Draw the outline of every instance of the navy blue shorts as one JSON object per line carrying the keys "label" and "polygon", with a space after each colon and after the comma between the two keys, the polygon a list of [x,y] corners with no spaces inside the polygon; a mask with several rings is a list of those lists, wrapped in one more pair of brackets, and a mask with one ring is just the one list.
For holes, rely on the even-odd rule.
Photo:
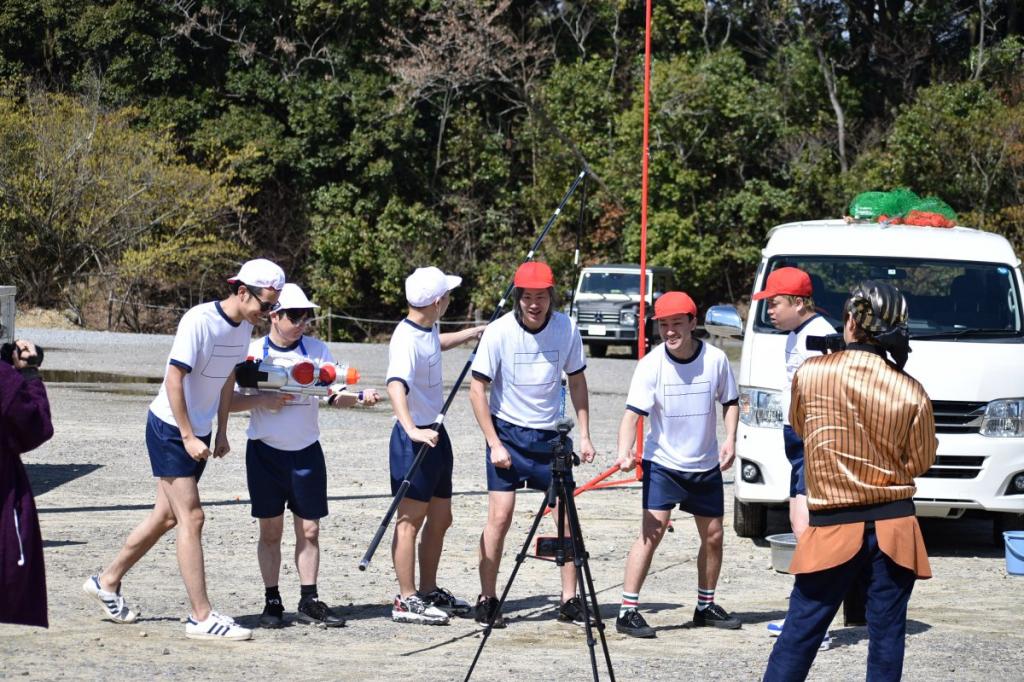
{"label": "navy blue shorts", "polygon": [[[485,450],[485,457],[487,476],[487,486],[489,491],[513,491],[525,486],[531,489],[546,491],[551,483],[551,470],[550,465],[552,458],[550,443],[559,437],[558,431],[536,429],[516,425],[492,416],[492,421],[498,436],[511,457],[511,467],[507,469],[496,468],[491,461],[489,445]],[[572,439],[567,439],[566,447],[571,451],[573,446]],[[569,483],[573,482],[571,471],[567,477]]]}
{"label": "navy blue shorts", "polygon": [[326,466],[322,448],[318,441],[300,450],[288,451],[276,449],[259,440],[250,439],[247,443],[246,454],[246,477],[252,507],[251,515],[256,518],[274,518],[283,514],[285,506],[297,517],[309,520],[317,520],[328,515]]}
{"label": "navy blue shorts", "polygon": [[[154,477],[194,477],[198,483],[206,465],[206,460],[200,461],[195,460],[187,453],[178,427],[167,423],[157,417],[150,411],[147,418],[146,433],[146,443],[152,471]],[[211,440],[211,434],[198,437],[209,447]]]}
{"label": "navy blue shorts", "polygon": [[[433,498],[451,499],[452,495],[453,455],[451,442],[443,424],[439,430],[439,437],[436,446],[427,449],[420,466],[410,481],[410,486],[405,497],[422,502],[428,502]],[[396,422],[391,435],[389,451],[390,475],[392,494],[396,494],[422,444],[411,441],[402,426]]]}
{"label": "navy blue shorts", "polygon": [[802,440],[790,425],[784,425],[783,432],[785,454],[791,465],[790,484],[790,498],[807,494],[804,467],[804,446]]}
{"label": "navy blue shorts", "polygon": [[649,461],[644,461],[642,501],[644,510],[669,510],[678,505],[679,509],[696,516],[717,518],[724,516],[724,499],[722,474],[718,467],[704,472],[688,472],[680,471]]}

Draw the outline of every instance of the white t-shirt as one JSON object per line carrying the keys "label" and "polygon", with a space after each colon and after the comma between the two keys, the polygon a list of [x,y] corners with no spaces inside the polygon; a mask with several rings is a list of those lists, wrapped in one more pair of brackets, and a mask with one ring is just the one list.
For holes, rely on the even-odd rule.
{"label": "white t-shirt", "polygon": [[809,351],[806,347],[806,340],[808,336],[823,336],[837,333],[831,324],[823,316],[815,314],[787,335],[785,350],[786,380],[782,390],[781,398],[783,419],[784,425],[790,425],[789,417],[792,381],[796,372],[806,359],[823,354],[818,351]]}
{"label": "white t-shirt", "polygon": [[581,337],[574,321],[563,313],[553,312],[544,326],[536,332],[529,331],[516,320],[512,311],[486,327],[471,368],[473,376],[490,382],[489,406],[491,414],[516,425],[539,429],[554,429],[561,415],[561,371],[571,375],[584,371],[586,364]]}
{"label": "white t-shirt", "polygon": [[[184,395],[189,419],[195,436],[205,436],[211,433],[213,420],[217,412],[221,390],[237,364],[246,358],[253,325],[244,320],[238,323],[232,322],[223,311],[219,301],[197,305],[185,313],[179,323],[167,363],[183,368],[187,373],[183,380]],[[150,408],[154,415],[166,423],[177,426],[167,397],[166,378]]]}
{"label": "white t-shirt", "polygon": [[680,471],[708,471],[718,465],[718,446],[716,432],[716,403],[725,404],[737,399],[738,391],[727,357],[720,349],[702,342],[694,357],[682,361],[672,357],[663,342],[639,361],[633,375],[627,399],[627,408],[649,418],[650,429],[645,441],[644,459]]}
{"label": "white t-shirt", "polygon": [[[318,423],[319,401],[318,397],[294,394],[292,399],[276,412],[263,408],[252,409],[247,434],[249,439],[259,440],[276,449],[286,451],[297,451],[315,443],[320,435]],[[332,356],[326,344],[318,339],[303,336],[292,346],[284,347],[276,346],[267,336],[254,340],[249,347],[248,355],[260,359],[268,360],[274,364],[289,367],[296,362],[302,360],[334,362]]]}
{"label": "white t-shirt", "polygon": [[386,385],[398,380],[405,386],[410,416],[417,427],[426,427],[436,423],[444,404],[440,338],[437,325],[427,328],[416,324],[406,318],[395,327],[389,346],[389,360],[386,376]]}

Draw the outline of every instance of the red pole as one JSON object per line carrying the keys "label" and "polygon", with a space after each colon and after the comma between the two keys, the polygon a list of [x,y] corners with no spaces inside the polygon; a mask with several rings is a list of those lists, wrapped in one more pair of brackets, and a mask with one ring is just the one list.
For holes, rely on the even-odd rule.
{"label": "red pole", "polygon": [[[652,6],[654,0],[646,0],[643,105],[642,170],[641,187],[640,263],[641,293],[638,324],[638,342],[637,346],[638,360],[645,356],[646,306],[648,286],[647,267],[648,180],[649,174],[649,138],[651,62]],[[640,480],[643,451],[644,421],[642,417],[638,422],[636,437],[636,455],[638,464],[636,478]]]}
{"label": "red pole", "polygon": [[[641,294],[638,315],[638,360],[645,355],[645,337],[647,278],[647,225],[650,97],[652,10],[652,0],[646,0],[644,77],[643,96],[643,126],[642,149],[640,267],[640,288]],[[636,444],[637,465],[634,478],[626,478],[607,481],[608,478],[619,471],[619,467],[614,465],[576,489],[574,494],[578,495],[588,490],[630,483],[642,480],[644,420],[640,418],[637,425]]]}

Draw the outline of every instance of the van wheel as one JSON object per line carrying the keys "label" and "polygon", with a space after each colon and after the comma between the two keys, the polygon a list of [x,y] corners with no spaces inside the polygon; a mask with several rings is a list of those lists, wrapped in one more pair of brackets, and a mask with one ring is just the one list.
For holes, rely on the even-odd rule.
{"label": "van wheel", "polygon": [[745,503],[734,498],[734,507],[733,522],[734,530],[739,537],[750,538],[759,538],[765,535],[767,528],[767,508],[763,505],[752,503]]}
{"label": "van wheel", "polygon": [[601,358],[606,357],[607,351],[607,346],[604,344],[596,344],[592,343],[588,345],[590,357]]}
{"label": "van wheel", "polygon": [[1003,531],[1024,530],[1024,514],[1008,513],[995,513],[993,516],[993,535],[992,539],[994,544],[999,547],[1004,547],[1004,542]]}

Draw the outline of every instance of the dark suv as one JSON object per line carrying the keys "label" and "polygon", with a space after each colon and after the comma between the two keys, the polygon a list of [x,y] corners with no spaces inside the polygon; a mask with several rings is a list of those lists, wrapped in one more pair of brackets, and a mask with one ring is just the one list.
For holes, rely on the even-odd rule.
{"label": "dark suv", "polygon": [[[637,353],[640,288],[640,267],[635,264],[608,264],[585,267],[582,271],[576,290],[571,314],[577,322],[583,340],[589,348],[590,356],[605,357],[609,345],[628,345],[634,357]],[[645,291],[646,325],[645,329],[646,351],[651,346],[653,336],[657,334],[656,325],[650,324],[654,299],[662,293],[672,290],[674,286],[674,273],[670,267],[648,266]]]}

